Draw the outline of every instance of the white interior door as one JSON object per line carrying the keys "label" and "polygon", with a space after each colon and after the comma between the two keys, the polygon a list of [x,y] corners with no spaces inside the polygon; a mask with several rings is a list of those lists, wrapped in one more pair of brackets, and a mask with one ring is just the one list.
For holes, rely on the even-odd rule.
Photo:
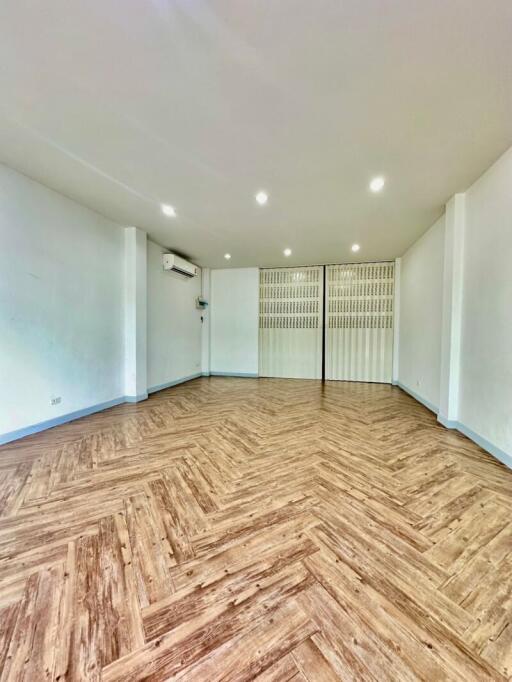
{"label": "white interior door", "polygon": [[313,267],[265,269],[260,270],[259,359],[259,376],[271,377],[320,379],[322,375],[323,278],[323,267]]}
{"label": "white interior door", "polygon": [[326,379],[390,383],[392,378],[394,269],[394,262],[327,266],[326,273],[327,300],[326,341]]}

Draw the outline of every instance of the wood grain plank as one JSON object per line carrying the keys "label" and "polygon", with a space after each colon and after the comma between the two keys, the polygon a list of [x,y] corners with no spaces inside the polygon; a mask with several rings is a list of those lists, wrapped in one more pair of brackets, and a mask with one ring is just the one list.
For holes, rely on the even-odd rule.
{"label": "wood grain plank", "polygon": [[293,650],[292,656],[297,666],[308,682],[335,682],[339,679],[333,668],[329,664],[327,660],[323,655],[312,639],[306,640]]}
{"label": "wood grain plank", "polygon": [[174,591],[171,575],[171,569],[176,563],[171,546],[167,540],[163,523],[151,492],[145,491],[125,501],[125,515],[131,549],[134,571],[136,579],[139,603],[144,607],[161,599]]}
{"label": "wood grain plank", "polygon": [[28,579],[24,595],[20,604],[0,680],[15,680],[31,682],[36,679],[41,680],[52,680],[56,651],[52,644],[56,639],[57,635],[63,573],[63,565],[58,565],[34,574]]}
{"label": "wood grain plank", "polygon": [[503,680],[512,676],[512,473],[462,435],[440,427],[435,416],[397,388],[384,385],[212,377],[200,379],[154,394],[144,403],[119,406],[0,447],[0,680],[47,679],[66,681],[201,679],[320,680]]}
{"label": "wood grain plank", "polygon": [[119,680],[131,681],[141,679],[164,679],[178,674],[207,654],[244,631],[250,625],[254,625],[258,620],[268,617],[279,605],[309,587],[312,582],[310,574],[303,569],[288,569],[269,579],[264,585],[232,603],[216,605],[196,618],[149,642],[142,648],[106,667],[103,673],[104,682]]}

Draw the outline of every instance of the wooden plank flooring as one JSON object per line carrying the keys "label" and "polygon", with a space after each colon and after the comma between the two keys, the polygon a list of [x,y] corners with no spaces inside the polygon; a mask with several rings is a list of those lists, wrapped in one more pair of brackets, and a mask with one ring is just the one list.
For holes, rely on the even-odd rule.
{"label": "wooden plank flooring", "polygon": [[123,405],[0,448],[0,681],[79,680],[113,682],[135,680],[329,681],[334,680],[504,680],[512,677],[512,472],[461,435],[441,428],[432,414],[394,386],[269,379],[204,378],[158,393],[139,405]]}

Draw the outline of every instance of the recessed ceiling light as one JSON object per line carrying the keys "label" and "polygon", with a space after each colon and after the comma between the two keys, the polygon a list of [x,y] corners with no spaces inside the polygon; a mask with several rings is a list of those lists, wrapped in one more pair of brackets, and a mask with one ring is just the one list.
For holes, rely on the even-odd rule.
{"label": "recessed ceiling light", "polygon": [[231,259],[231,255],[230,253],[226,253],[225,255],[224,253],[224,257],[226,260],[230,260]]}
{"label": "recessed ceiling light", "polygon": [[354,252],[358,252],[360,249],[360,245],[358,244],[353,244],[351,248],[352,251]]}
{"label": "recessed ceiling light", "polygon": [[372,192],[380,192],[383,188],[385,183],[385,179],[383,177],[379,176],[374,178],[373,178],[370,183],[370,188]]}
{"label": "recessed ceiling light", "polygon": [[289,257],[292,253],[292,252],[290,248],[287,248],[283,250],[284,256]]}
{"label": "recessed ceiling light", "polygon": [[256,200],[259,205],[264,205],[266,204],[268,200],[268,196],[266,192],[262,191],[261,191],[256,194]]}
{"label": "recessed ceiling light", "polygon": [[168,217],[176,217],[176,212],[174,207],[170,205],[166,204],[161,204],[161,209],[164,215]]}

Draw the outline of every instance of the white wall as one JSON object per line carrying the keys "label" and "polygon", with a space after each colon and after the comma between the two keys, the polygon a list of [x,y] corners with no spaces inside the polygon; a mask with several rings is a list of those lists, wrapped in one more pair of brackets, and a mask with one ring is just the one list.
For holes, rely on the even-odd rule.
{"label": "white wall", "polygon": [[257,375],[258,371],[259,297],[259,268],[241,268],[239,269],[223,269],[211,271],[210,294],[211,298],[210,325],[210,372],[216,373]]}
{"label": "white wall", "polygon": [[466,191],[466,206],[462,322],[462,337],[458,421],[505,452],[512,456],[512,148]]}
{"label": "white wall", "polygon": [[[123,230],[106,219],[0,164],[0,435],[122,396],[124,390],[123,305]],[[62,397],[61,404],[51,406],[51,397]]]}
{"label": "white wall", "polygon": [[201,311],[196,308],[195,299],[201,292],[201,277],[187,278],[179,274],[164,271],[162,265],[162,253],[167,251],[153,242],[148,240],[147,263],[147,321],[148,325],[147,342],[147,356],[148,390],[153,390],[158,387],[201,373]]}
{"label": "white wall", "polygon": [[447,204],[445,215],[401,258],[401,288],[399,362],[399,383],[435,410],[439,406],[438,420],[450,428],[457,428],[504,462],[512,467],[512,147],[463,194],[456,194]]}
{"label": "white wall", "polygon": [[443,286],[444,243],[445,222],[444,215],[402,256],[400,271],[400,308],[399,315],[400,335],[399,370],[398,377],[399,383],[411,391],[437,411],[440,397],[441,345]]}

